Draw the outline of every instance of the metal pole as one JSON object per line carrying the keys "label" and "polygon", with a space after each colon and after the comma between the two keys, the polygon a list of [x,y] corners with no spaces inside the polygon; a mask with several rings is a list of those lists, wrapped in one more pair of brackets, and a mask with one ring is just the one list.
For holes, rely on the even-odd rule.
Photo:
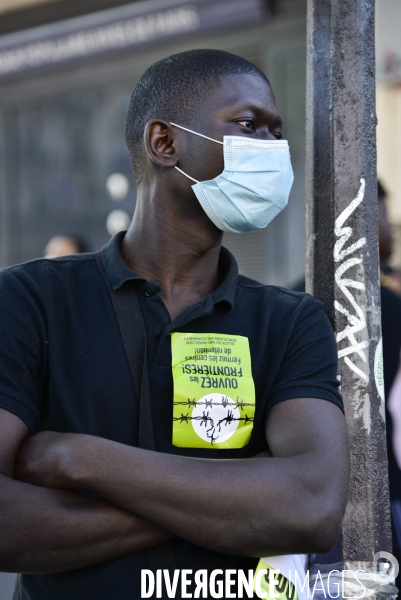
{"label": "metal pole", "polygon": [[374,0],[308,0],[307,79],[307,145],[306,154],[307,241],[306,290],[322,301],[336,333],[339,353],[339,372],[350,438],[351,466],[351,487],[342,533],[342,553],[345,560],[372,561],[374,552],[383,551],[391,552],[391,537],[384,413],[384,392],[379,378],[381,338],[377,208],[376,138],[374,39]]}

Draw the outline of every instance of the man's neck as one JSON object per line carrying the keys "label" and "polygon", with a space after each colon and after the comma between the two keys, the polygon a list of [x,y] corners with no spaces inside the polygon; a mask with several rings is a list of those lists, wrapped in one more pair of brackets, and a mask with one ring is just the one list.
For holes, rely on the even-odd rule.
{"label": "man's neck", "polygon": [[147,280],[159,283],[162,289],[162,297],[170,313],[172,320],[190,306],[204,299],[218,287],[224,275],[219,272],[218,265],[222,236],[201,212],[199,220],[195,217],[190,221],[181,215],[177,215],[162,203],[148,202],[138,201],[133,221],[123,241],[122,250],[123,257],[128,266]]}

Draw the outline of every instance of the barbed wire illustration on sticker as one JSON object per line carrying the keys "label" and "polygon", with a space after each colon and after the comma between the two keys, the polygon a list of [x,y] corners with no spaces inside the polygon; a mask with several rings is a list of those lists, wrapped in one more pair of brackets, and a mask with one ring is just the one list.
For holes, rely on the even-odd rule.
{"label": "barbed wire illustration on sticker", "polygon": [[173,402],[174,405],[179,405],[191,407],[195,407],[197,405],[203,405],[206,407],[218,406],[229,407],[235,407],[242,410],[246,407],[251,406],[255,406],[255,403],[246,403],[243,399],[239,400],[238,395],[235,401],[230,398],[226,396],[222,395],[222,398],[220,402],[216,402],[211,399],[207,399],[207,398],[203,401],[196,401],[196,398],[190,399],[188,397],[187,401]]}
{"label": "barbed wire illustration on sticker", "polygon": [[[190,407],[201,406],[205,407],[201,415],[192,416],[188,413],[173,417],[173,421],[178,421],[181,423],[188,423],[192,421],[200,422],[200,427],[204,426],[207,439],[210,441],[211,445],[218,441],[223,426],[226,427],[234,422],[238,422],[242,421],[246,424],[254,421],[254,419],[246,414],[241,417],[236,417],[231,407],[238,409],[247,406],[255,406],[251,403],[246,403],[242,400],[234,401],[226,396],[222,396],[221,402],[212,401],[214,400],[206,398],[199,402],[189,399],[185,402],[174,402],[174,405],[182,405]],[[227,410],[226,415],[218,420],[216,424],[210,413],[214,406],[222,407]]]}

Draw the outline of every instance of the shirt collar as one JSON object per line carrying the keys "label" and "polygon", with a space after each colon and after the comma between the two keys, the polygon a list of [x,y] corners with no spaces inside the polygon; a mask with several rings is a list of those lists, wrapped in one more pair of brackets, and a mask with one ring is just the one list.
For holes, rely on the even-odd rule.
{"label": "shirt collar", "polygon": [[[122,231],[114,235],[101,251],[102,261],[107,275],[113,290],[120,288],[126,281],[135,280],[146,281],[143,277],[131,270],[125,262],[121,253],[121,242],[126,232]],[[238,275],[238,268],[237,263],[234,257],[226,248],[222,247],[220,252],[219,265],[223,270],[225,274],[225,278],[219,287],[214,291],[210,297],[214,304],[221,302],[228,302],[231,308],[234,304]]]}
{"label": "shirt collar", "polygon": [[123,259],[121,251],[121,244],[126,232],[122,231],[114,235],[108,243],[101,249],[101,257],[108,278],[114,291],[119,288],[127,281],[132,280],[140,280],[145,281],[143,277],[131,270]]}
{"label": "shirt collar", "polygon": [[229,250],[224,247],[221,247],[219,259],[219,266],[221,267],[225,274],[224,280],[217,289],[213,292],[212,297],[214,304],[221,302],[227,302],[233,309],[235,297],[238,278],[238,266],[236,260]]}

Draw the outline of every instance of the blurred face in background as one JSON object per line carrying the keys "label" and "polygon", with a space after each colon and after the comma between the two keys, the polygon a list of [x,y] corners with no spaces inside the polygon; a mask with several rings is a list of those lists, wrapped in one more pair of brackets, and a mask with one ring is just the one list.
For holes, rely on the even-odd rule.
{"label": "blurred face in background", "polygon": [[72,237],[61,235],[51,238],[45,248],[44,254],[44,258],[55,258],[68,255],[81,253],[81,250],[78,246],[76,242]]}
{"label": "blurred face in background", "polygon": [[386,199],[384,196],[379,196],[378,207],[379,233],[379,246],[380,260],[386,260],[391,256],[393,248],[393,238],[392,225],[388,217]]}

